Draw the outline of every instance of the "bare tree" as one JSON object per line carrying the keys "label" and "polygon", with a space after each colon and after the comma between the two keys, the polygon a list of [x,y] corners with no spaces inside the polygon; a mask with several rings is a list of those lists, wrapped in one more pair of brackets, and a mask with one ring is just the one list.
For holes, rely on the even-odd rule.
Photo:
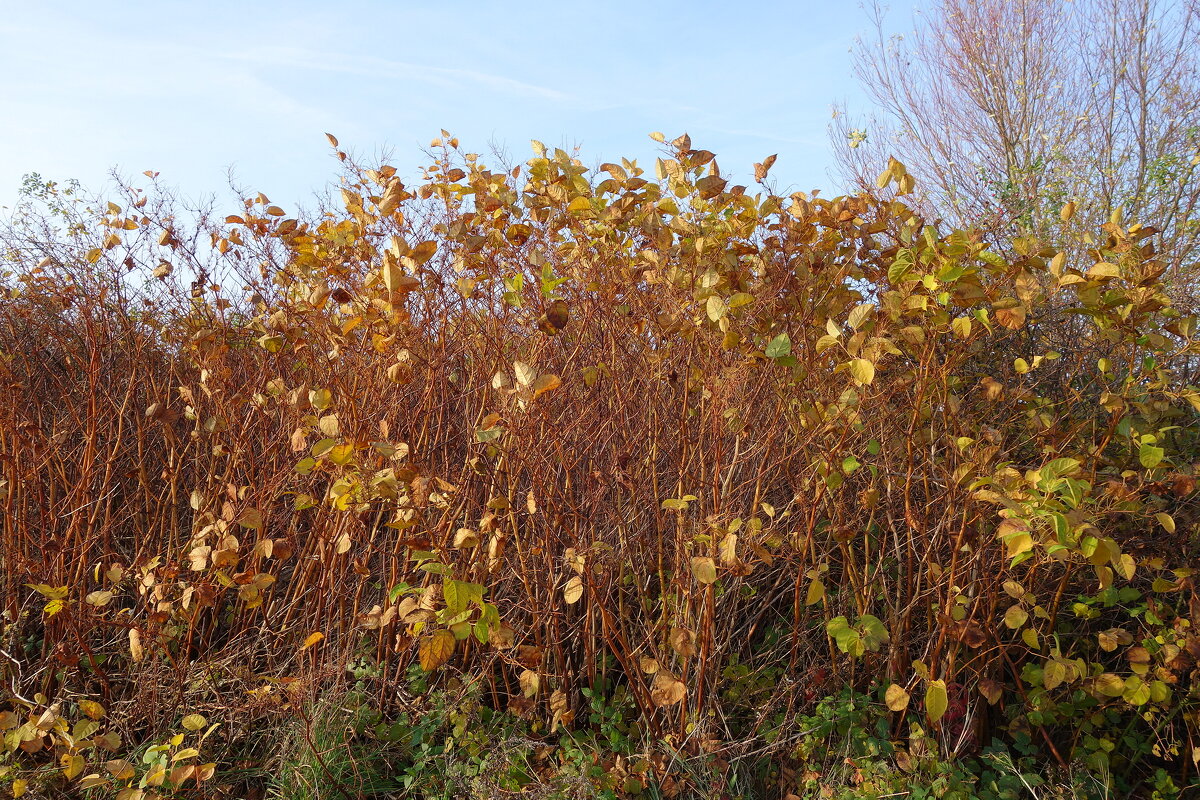
{"label": "bare tree", "polygon": [[[1197,0],[940,0],[929,14],[920,16],[911,35],[888,35],[884,8],[877,1],[870,7],[875,33],[856,50],[855,74],[875,104],[873,115],[857,124],[842,111],[831,125],[841,176],[851,183],[869,186],[889,154],[904,162],[915,177],[928,211],[955,224],[1012,235],[1028,233],[1053,240],[1065,223],[1095,229],[1114,215],[1161,229],[1161,248],[1172,270],[1195,277],[1200,240],[1200,8]],[[1058,212],[1071,200],[1078,206],[1074,221],[1063,223]]]}

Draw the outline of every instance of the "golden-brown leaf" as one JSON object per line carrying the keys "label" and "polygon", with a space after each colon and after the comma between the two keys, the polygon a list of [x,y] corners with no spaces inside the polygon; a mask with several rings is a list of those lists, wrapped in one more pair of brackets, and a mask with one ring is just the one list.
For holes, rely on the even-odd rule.
{"label": "golden-brown leaf", "polygon": [[418,646],[418,655],[421,668],[426,672],[432,672],[447,662],[453,655],[455,644],[455,636],[451,631],[443,629],[422,638]]}

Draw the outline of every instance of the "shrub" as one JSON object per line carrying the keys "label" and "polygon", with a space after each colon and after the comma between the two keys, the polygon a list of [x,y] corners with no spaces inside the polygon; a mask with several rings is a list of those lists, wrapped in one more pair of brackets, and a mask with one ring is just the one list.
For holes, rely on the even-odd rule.
{"label": "shrub", "polygon": [[[184,213],[151,187],[93,206],[48,194],[68,223],[48,237],[26,218],[7,228],[0,350],[9,402],[0,407],[4,520],[0,578],[17,699],[4,742],[23,766],[93,755],[60,724],[35,724],[47,703],[97,696],[110,708],[163,709],[157,717],[121,715],[125,746],[166,734],[176,708],[223,720],[208,742],[218,762],[235,760],[241,732],[322,695],[351,662],[369,665],[379,714],[394,719],[410,667],[479,683],[485,707],[528,719],[532,736],[591,727],[611,752],[594,754],[609,791],[718,791],[742,774],[743,761],[794,761],[802,717],[838,688],[883,691],[893,736],[919,725],[946,755],[972,753],[995,736],[1025,741],[1061,768],[1078,759],[1132,788],[1160,769],[1194,783],[1197,733],[1195,553],[1196,322],[1172,311],[1147,227],[1111,222],[1088,263],[1072,263],[1030,238],[1012,242],[1013,260],[989,252],[975,232],[940,229],[901,202],[912,182],[893,160],[880,183],[898,182],[900,198],[783,196],[761,189],[728,185],[711,153],[675,139],[648,177],[634,161],[588,170],[575,156],[538,145],[527,164],[491,169],[447,134],[417,185],[405,185],[392,167],[361,168],[345,155],[339,205],[292,216],[262,196],[240,198],[232,214]],[[617,718],[594,704],[621,697]]]}

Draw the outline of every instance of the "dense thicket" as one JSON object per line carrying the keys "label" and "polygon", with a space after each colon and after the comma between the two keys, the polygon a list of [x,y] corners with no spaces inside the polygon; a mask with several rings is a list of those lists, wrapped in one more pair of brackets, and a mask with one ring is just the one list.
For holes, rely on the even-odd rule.
{"label": "dense thicket", "polygon": [[[597,743],[592,791],[714,793],[762,765],[757,792],[811,791],[818,765],[845,769],[837,752],[814,753],[802,723],[825,697],[849,688],[886,719],[883,757],[918,776],[944,758],[973,755],[994,739],[1128,787],[1195,785],[1200,743],[1200,596],[1196,584],[1197,324],[1172,310],[1150,228],[1113,217],[1084,258],[1020,237],[999,257],[976,234],[932,226],[903,204],[912,180],[894,160],[879,180],[896,198],[775,196],[759,164],[760,187],[732,186],[685,135],[666,146],[652,177],[628,160],[591,171],[569,154],[540,146],[524,165],[491,169],[447,135],[418,183],[405,186],[390,167],[346,166],[336,205],[294,217],[259,194],[215,212],[185,213],[149,184],[92,207],[51,186],[3,231],[4,292],[0,302],[0,454],[2,642],[4,771],[14,791],[90,791],[96,797],[203,796],[253,785],[247,763],[270,764],[285,723],[299,725],[324,790],[354,797],[363,782],[336,776],[311,732],[323,699],[353,689],[381,725],[415,711],[436,687],[476,694],[469,719],[508,710],[546,743],[557,728]],[[472,741],[456,721],[449,747]],[[550,770],[538,761],[522,788]]]}

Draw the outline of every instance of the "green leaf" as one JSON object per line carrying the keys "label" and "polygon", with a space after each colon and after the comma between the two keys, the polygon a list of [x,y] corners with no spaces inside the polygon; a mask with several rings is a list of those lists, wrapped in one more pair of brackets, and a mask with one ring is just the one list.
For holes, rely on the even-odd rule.
{"label": "green leaf", "polygon": [[455,614],[462,612],[467,608],[468,602],[468,594],[464,589],[462,582],[456,580],[448,579],[443,582],[443,596],[448,610]]}
{"label": "green leaf", "polygon": [[907,252],[903,252],[893,263],[888,270],[888,278],[891,283],[898,285],[906,281],[909,272],[913,266],[912,257]]}
{"label": "green leaf", "polygon": [[1143,444],[1139,450],[1139,461],[1144,468],[1148,469],[1152,469],[1158,466],[1162,461],[1164,456],[1164,452],[1163,448],[1151,445]]}
{"label": "green leaf", "polygon": [[790,355],[792,348],[792,344],[786,332],[778,335],[768,344],[764,354],[770,359],[778,359]]}
{"label": "green leaf", "polygon": [[1136,676],[1131,676],[1125,680],[1124,690],[1121,695],[1125,701],[1133,705],[1138,706],[1146,704],[1150,699],[1151,693],[1150,686],[1145,683],[1142,679]]}
{"label": "green leaf", "polygon": [[878,618],[869,614],[860,616],[858,623],[863,633],[862,637],[865,645],[872,651],[877,650],[880,645],[890,640],[890,636],[886,628]]}
{"label": "green leaf", "polygon": [[858,657],[864,654],[866,648],[859,631],[850,626],[848,619],[844,616],[839,616],[827,622],[827,632],[834,640],[840,650],[853,657]]}

